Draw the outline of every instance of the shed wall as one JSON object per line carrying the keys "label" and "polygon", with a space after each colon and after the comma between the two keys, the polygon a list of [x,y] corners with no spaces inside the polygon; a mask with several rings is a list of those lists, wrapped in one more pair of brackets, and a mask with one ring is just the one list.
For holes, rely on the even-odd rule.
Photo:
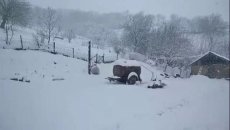
{"label": "shed wall", "polygon": [[192,65],[191,68],[191,75],[203,75],[207,76],[211,78],[229,78],[229,65],[219,64],[215,64],[211,65]]}

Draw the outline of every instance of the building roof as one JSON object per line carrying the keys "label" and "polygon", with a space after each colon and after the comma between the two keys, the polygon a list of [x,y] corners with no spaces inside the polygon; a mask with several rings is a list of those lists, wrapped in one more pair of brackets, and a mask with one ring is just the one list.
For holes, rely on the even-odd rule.
{"label": "building roof", "polygon": [[210,51],[207,52],[201,56],[200,56],[189,65],[192,65],[204,57],[208,55],[212,54],[225,61],[229,62],[230,61],[229,58],[222,56],[214,52]]}

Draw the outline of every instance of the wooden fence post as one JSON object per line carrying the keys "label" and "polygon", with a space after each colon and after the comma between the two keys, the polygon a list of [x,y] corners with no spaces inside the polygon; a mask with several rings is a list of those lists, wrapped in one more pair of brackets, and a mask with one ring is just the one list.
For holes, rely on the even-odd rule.
{"label": "wooden fence post", "polygon": [[90,76],[91,72],[91,41],[89,41],[88,50],[88,73]]}
{"label": "wooden fence post", "polygon": [[72,48],[73,56],[74,59],[74,48]]}
{"label": "wooden fence post", "polygon": [[53,42],[53,53],[57,53],[55,51],[55,42]]}
{"label": "wooden fence post", "polygon": [[23,49],[23,45],[22,36],[20,35],[21,48],[22,49]]}
{"label": "wooden fence post", "polygon": [[96,54],[96,63],[98,63],[98,54]]}

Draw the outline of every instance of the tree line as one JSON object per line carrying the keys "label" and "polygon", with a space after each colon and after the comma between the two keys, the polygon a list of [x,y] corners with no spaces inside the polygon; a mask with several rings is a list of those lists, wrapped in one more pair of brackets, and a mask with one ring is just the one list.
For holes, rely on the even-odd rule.
{"label": "tree line", "polygon": [[153,58],[158,57],[163,57],[167,60],[167,65],[171,63],[173,58],[180,57],[187,57],[204,53],[210,51],[218,52],[223,55],[228,56],[229,52],[229,40],[228,42],[229,34],[229,23],[223,20],[221,16],[217,14],[212,14],[207,16],[197,17],[190,19],[185,18],[173,15],[168,19],[162,16],[158,15],[146,15],[143,13],[139,13],[130,16],[123,26],[124,32],[120,40],[115,48],[118,49],[120,45],[121,51],[124,45],[130,50]]}
{"label": "tree line", "polygon": [[141,12],[136,14],[131,14],[127,12],[119,13],[115,13],[101,14],[93,12],[87,12],[76,10],[53,9],[49,7],[47,8],[43,8],[31,6],[30,3],[23,0],[0,0],[0,28],[5,29],[6,39],[6,44],[10,44],[12,38],[15,30],[13,26],[17,25],[30,27],[37,31],[36,32],[33,37],[38,47],[39,47],[46,42],[49,43],[56,38],[64,37],[68,39],[69,42],[76,37],[76,34],[84,36],[92,40],[92,43],[94,43],[101,47],[109,45],[114,47],[115,52],[120,53],[124,52],[125,49],[143,54],[151,58],[158,57],[163,57],[167,59],[168,64],[171,64],[173,57],[185,57],[204,53],[208,51],[214,51],[226,56],[228,56],[229,50],[229,43],[228,39],[229,31],[229,22],[224,21],[220,15],[216,14],[212,14],[205,16],[200,16],[190,19],[173,15],[169,19],[161,15],[148,15]]}

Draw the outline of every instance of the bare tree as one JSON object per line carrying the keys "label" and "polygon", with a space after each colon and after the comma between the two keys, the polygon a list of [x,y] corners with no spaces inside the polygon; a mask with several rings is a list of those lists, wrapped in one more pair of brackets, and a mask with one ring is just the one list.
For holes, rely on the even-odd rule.
{"label": "bare tree", "polygon": [[92,42],[99,47],[102,48],[107,44],[111,42],[110,41],[113,36],[114,35],[115,35],[113,30],[103,27],[105,26],[99,25],[101,26],[94,26],[96,25],[92,26],[88,29],[86,30],[88,30],[86,36],[87,37],[93,40],[92,41]]}
{"label": "bare tree", "polygon": [[55,37],[55,30],[57,26],[58,18],[58,16],[55,10],[49,7],[43,12],[42,16],[40,16],[40,20],[39,22],[40,28],[38,32],[42,33],[47,38],[48,42],[49,45],[50,42],[52,37]]}
{"label": "bare tree", "polygon": [[138,52],[144,54],[146,54],[148,47],[149,40],[148,42],[148,40],[152,26],[152,16],[148,15],[144,15],[143,13],[139,13],[135,15],[130,17],[128,21],[124,24],[124,30],[123,41],[127,44],[125,45],[130,46],[133,51]]}
{"label": "bare tree", "polygon": [[113,49],[117,55],[117,60],[118,58],[120,53],[121,54],[123,52],[123,48],[122,41],[117,37],[119,36],[114,36],[111,40],[111,41],[113,48]]}
{"label": "bare tree", "polygon": [[14,35],[14,24],[12,23],[7,23],[5,26],[5,43],[8,45],[12,44],[11,43],[11,41]]}
{"label": "bare tree", "polygon": [[22,25],[26,25],[27,24],[29,19],[28,20],[30,6],[29,3],[22,0],[0,0],[0,17],[2,17],[2,21],[0,27],[4,29],[6,24],[9,23],[13,23]]}
{"label": "bare tree", "polygon": [[33,40],[37,48],[39,49],[41,45],[41,43],[39,39],[39,35],[35,34],[33,34]]}
{"label": "bare tree", "polygon": [[69,43],[71,43],[71,40],[75,38],[76,36],[73,30],[72,29],[68,29],[65,33],[65,35],[67,38]]}
{"label": "bare tree", "polygon": [[14,35],[14,26],[15,24],[22,25],[26,25],[28,22],[29,13],[30,6],[28,2],[17,0],[0,0],[0,17],[2,18],[2,22],[1,23],[0,28],[5,29],[5,40],[6,44],[10,44],[12,39]]}
{"label": "bare tree", "polygon": [[230,45],[229,40],[229,35],[226,35],[226,36],[219,39],[219,42],[215,43],[217,44],[214,51],[217,52],[217,53],[222,55],[226,57],[229,57],[230,48],[229,43]]}
{"label": "bare tree", "polygon": [[166,60],[166,64],[171,66],[176,58],[179,57],[184,57],[188,56],[191,52],[193,47],[189,40],[187,36],[183,31],[183,29],[179,18],[175,18],[177,19],[172,19],[166,23],[156,29],[153,29],[151,35],[151,43],[149,47],[150,48],[150,52],[149,52],[151,56],[160,57],[164,57]]}
{"label": "bare tree", "polygon": [[207,47],[202,50],[210,51],[214,51],[216,47],[220,41],[221,37],[225,36],[227,34],[227,30],[228,26],[226,22],[222,19],[220,15],[217,15],[213,14],[208,16],[202,17],[200,17],[196,18],[195,22],[198,33],[201,34],[207,43]]}

